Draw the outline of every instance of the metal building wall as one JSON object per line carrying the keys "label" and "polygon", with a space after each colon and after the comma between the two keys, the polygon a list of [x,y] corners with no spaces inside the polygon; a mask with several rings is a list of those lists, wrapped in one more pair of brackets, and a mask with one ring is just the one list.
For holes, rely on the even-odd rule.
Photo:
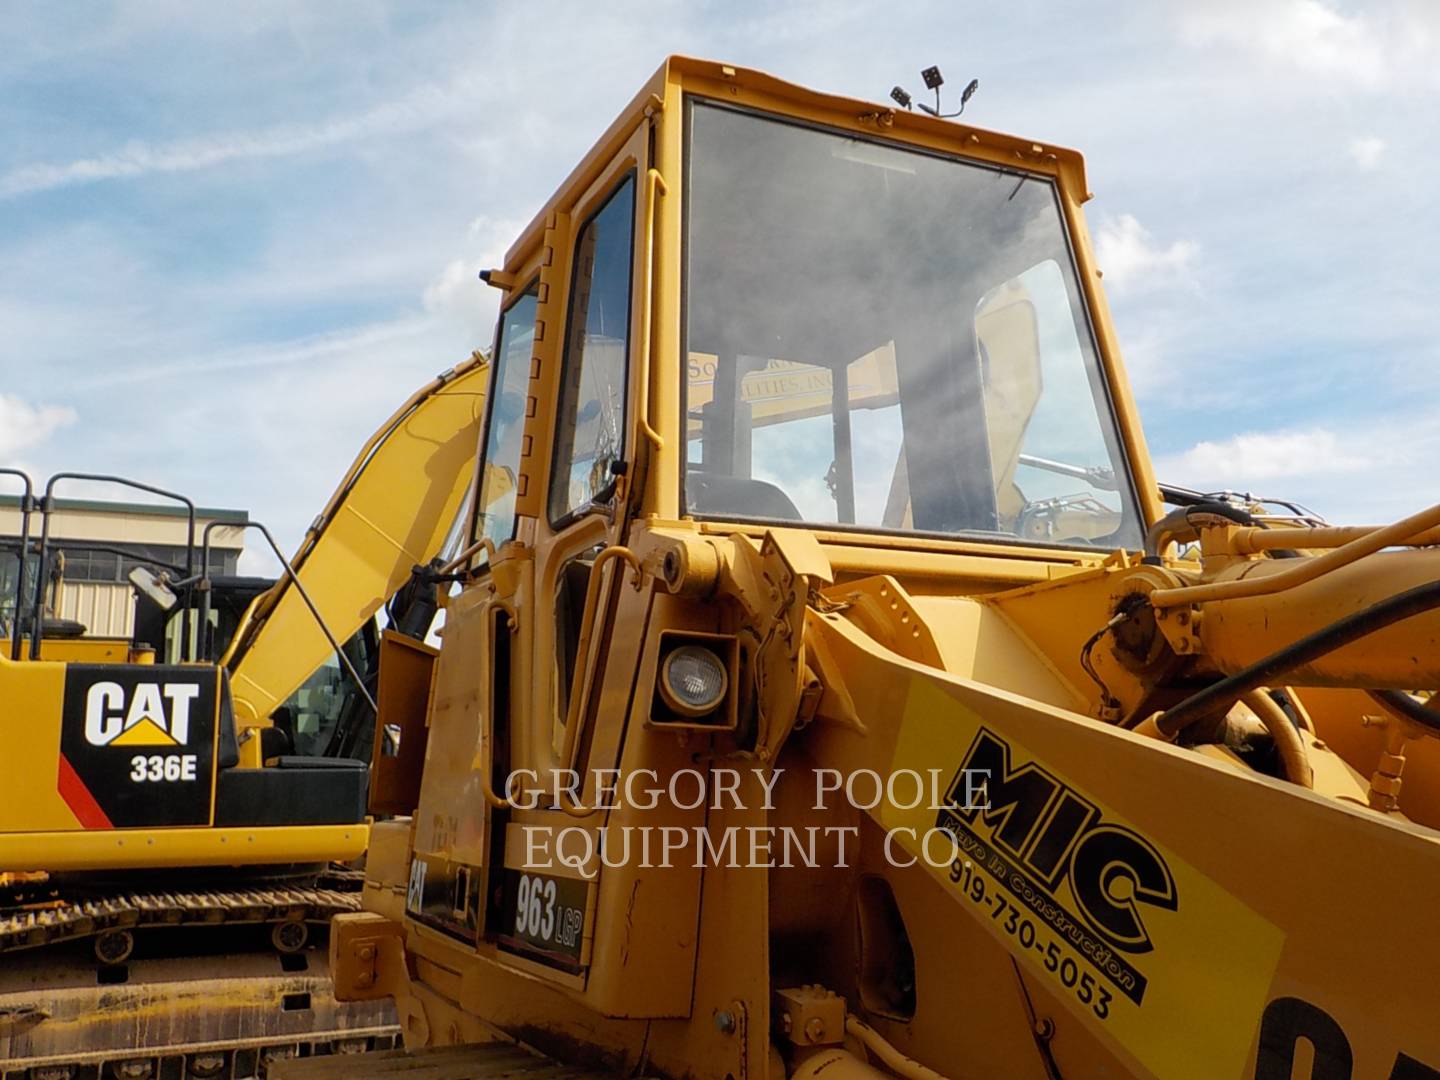
{"label": "metal building wall", "polygon": [[130,638],[133,631],[132,587],[127,584],[104,584],[80,582],[65,582],[62,591],[59,616],[77,621],[86,626],[86,636]]}

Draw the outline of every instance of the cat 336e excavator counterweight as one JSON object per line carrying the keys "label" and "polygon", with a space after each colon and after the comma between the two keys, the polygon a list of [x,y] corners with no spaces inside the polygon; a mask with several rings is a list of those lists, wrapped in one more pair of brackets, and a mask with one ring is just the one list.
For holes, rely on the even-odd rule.
{"label": "cat 336e excavator counterweight", "polygon": [[[136,570],[136,636],[130,641],[47,638],[38,579],[52,580],[56,477],[41,500],[26,499],[12,638],[0,642],[0,720],[9,734],[0,775],[0,1075],[52,1078],[251,1075],[276,1055],[362,1049],[393,1042],[394,1012],[382,1003],[337,1004],[331,995],[322,955],[304,951],[311,927],[359,906],[359,874],[335,865],[361,857],[368,843],[367,808],[378,656],[393,652],[387,679],[402,678],[407,659],[426,656],[434,587],[405,588],[437,560],[471,481],[486,384],[486,361],[477,355],[418,390],[367,442],[277,583]],[[206,567],[210,536],[193,534],[187,562]],[[377,641],[373,616],[389,600],[390,626]]]}
{"label": "cat 336e excavator counterweight", "polygon": [[[467,581],[451,600],[428,699],[381,702],[401,744],[429,730],[407,817],[374,825],[363,912],[338,916],[329,943],[338,996],[395,998],[407,1049],[344,1062],[345,1074],[493,1077],[523,1070],[729,1080],[797,1078],[1405,1078],[1440,1077],[1440,943],[1431,912],[1440,888],[1440,783],[1427,690],[1440,684],[1440,507],[1385,528],[1333,528],[1251,514],[1221,501],[1163,511],[1080,209],[1089,194],[1078,153],[878,105],[817,94],[739,67],[674,57],[662,66],[485,279],[503,292]],[[338,1076],[339,1059],[281,1063],[280,1077]],[[484,497],[493,476],[513,480],[513,502]]]}

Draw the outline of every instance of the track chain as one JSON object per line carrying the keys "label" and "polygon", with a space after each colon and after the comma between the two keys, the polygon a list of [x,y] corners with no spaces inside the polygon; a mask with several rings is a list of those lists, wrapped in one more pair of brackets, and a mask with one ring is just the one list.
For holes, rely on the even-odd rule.
{"label": "track chain", "polygon": [[177,927],[208,927],[224,925],[296,922],[327,923],[334,914],[359,911],[360,896],[357,892],[318,888],[256,888],[247,890],[139,893],[88,900],[62,901],[50,906],[16,909],[0,915],[0,955],[94,936],[111,929],[134,930]]}

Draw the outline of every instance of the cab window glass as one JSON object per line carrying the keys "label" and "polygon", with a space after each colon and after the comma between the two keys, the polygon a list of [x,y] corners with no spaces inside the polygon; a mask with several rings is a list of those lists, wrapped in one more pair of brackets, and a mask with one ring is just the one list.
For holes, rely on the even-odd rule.
{"label": "cab window glass", "polygon": [[492,390],[481,477],[481,492],[476,508],[475,539],[488,538],[497,547],[513,538],[515,527],[515,498],[536,314],[537,289],[533,286],[503,313],[491,381]]}
{"label": "cab window glass", "polygon": [[682,490],[687,511],[704,518],[796,521],[844,528],[1007,538],[1066,545],[1139,548],[1144,534],[1123,445],[1072,257],[1058,189],[1049,177],[883,143],[693,99],[689,107],[685,258],[685,399],[688,450]]}
{"label": "cab window glass", "polygon": [[584,225],[577,239],[564,354],[563,378],[549,496],[550,521],[558,522],[605,497],[613,481],[611,466],[622,458],[625,426],[624,412],[630,311],[634,201],[634,178],[632,173]]}

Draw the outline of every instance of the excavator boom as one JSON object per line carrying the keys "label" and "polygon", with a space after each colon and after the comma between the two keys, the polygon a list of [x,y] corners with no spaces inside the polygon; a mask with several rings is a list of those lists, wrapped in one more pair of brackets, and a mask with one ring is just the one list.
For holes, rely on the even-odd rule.
{"label": "excavator boom", "polygon": [[350,638],[410,577],[412,569],[425,566],[439,554],[471,482],[486,390],[488,363],[478,355],[417,391],[365,444],[292,559],[291,567],[318,610],[318,620],[288,576],[258,600],[222,661],[229,670],[237,722],[241,727],[263,721],[333,652],[319,620],[339,642]]}

